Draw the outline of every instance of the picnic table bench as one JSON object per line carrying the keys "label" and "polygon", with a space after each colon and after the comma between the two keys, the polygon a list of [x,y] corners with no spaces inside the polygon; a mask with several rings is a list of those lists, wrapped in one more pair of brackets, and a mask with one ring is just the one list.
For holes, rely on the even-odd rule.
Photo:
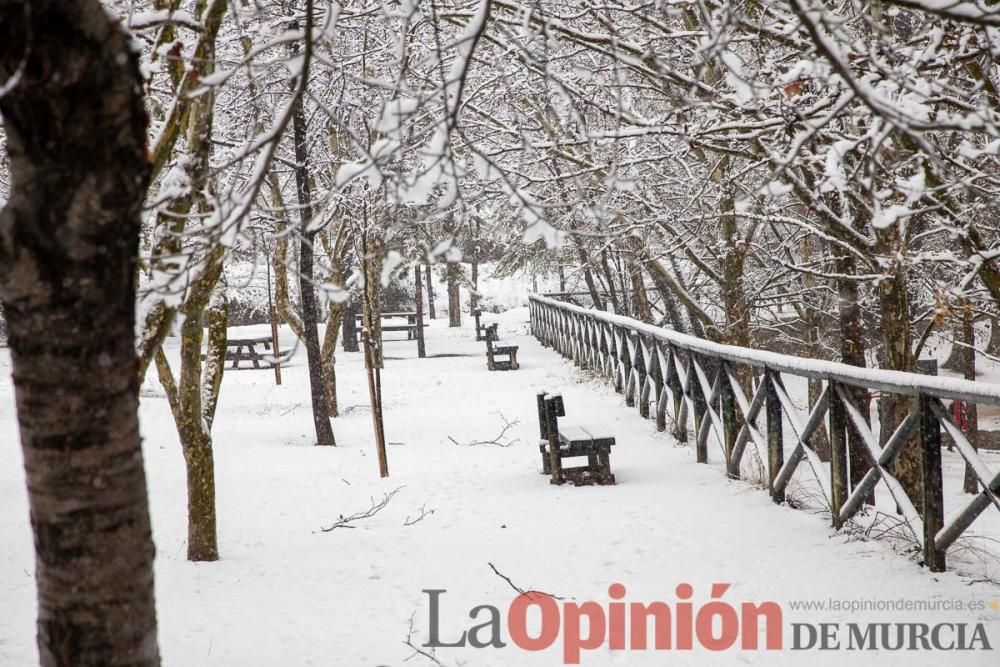
{"label": "picnic table bench", "polygon": [[[576,485],[614,485],[616,480],[610,469],[610,448],[615,445],[615,438],[606,428],[587,425],[566,425],[559,427],[558,418],[566,415],[562,395],[542,392],[536,395],[540,429],[539,449],[542,456],[542,474],[551,475],[551,484],[563,484],[566,480]],[[563,459],[587,456],[587,465],[569,468],[563,467]]]}
{"label": "picnic table bench", "polygon": [[497,332],[498,324],[494,323],[486,327],[487,363],[489,371],[518,370],[519,366],[517,359],[518,346],[512,341],[499,340]]}
{"label": "picnic table bench", "polygon": [[[225,356],[225,361],[232,361],[231,369],[238,370],[242,368],[248,369],[252,366],[240,367],[240,361],[251,361],[253,369],[272,368],[276,362],[285,362],[292,354],[292,350],[282,350],[275,355],[271,350],[272,342],[271,337],[258,337],[256,338],[227,338],[227,350]],[[259,352],[255,346],[263,346],[263,351]],[[202,355],[203,360],[206,355]]]}
{"label": "picnic table bench", "polygon": [[[412,340],[416,339],[418,326],[416,312],[388,312],[386,313],[381,313],[381,319],[400,319],[405,317],[407,321],[406,324],[387,324],[383,323],[381,326],[381,332],[393,332],[402,331],[407,333],[407,340]],[[356,321],[359,325],[363,320],[363,314],[359,313],[354,316]],[[358,327],[355,334],[358,341],[361,341],[361,328]],[[422,327],[428,326],[425,322]]]}

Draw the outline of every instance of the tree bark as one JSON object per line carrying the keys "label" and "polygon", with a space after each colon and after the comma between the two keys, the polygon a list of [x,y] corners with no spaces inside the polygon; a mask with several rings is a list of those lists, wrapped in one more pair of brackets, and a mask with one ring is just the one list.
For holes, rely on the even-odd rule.
{"label": "tree bark", "polygon": [[305,119],[301,97],[296,102],[292,119],[296,166],[295,173],[300,212],[299,286],[302,315],[302,322],[309,374],[313,418],[318,446],[336,446],[328,409],[329,401],[326,392],[317,322],[318,318],[318,306],[314,283],[314,244],[316,232],[309,228],[313,221],[313,213],[311,203],[311,189],[307,171],[307,152]]}
{"label": "tree bark", "polygon": [[426,287],[427,291],[428,313],[429,319],[436,319],[435,303],[433,287],[432,268],[430,264],[427,264],[426,269]]}
{"label": "tree bark", "polygon": [[[964,379],[974,381],[976,380],[976,369],[977,361],[976,357],[974,312],[971,304],[965,301],[962,305],[962,314],[961,342],[965,344],[961,347],[963,359],[962,368]],[[966,412],[966,423],[965,434],[974,449],[978,449],[978,408],[976,402],[967,402],[965,406]],[[974,494],[980,490],[980,486],[971,466],[966,462],[963,489],[965,493]]]}
{"label": "tree bark", "polygon": [[456,262],[449,262],[447,265],[447,275],[448,297],[449,327],[461,327],[460,281],[462,270],[460,265]]}
{"label": "tree bark", "polygon": [[[905,266],[895,266],[891,272],[891,277],[882,280],[878,287],[882,315],[881,322],[884,359],[882,368],[911,372],[915,371],[915,360],[912,353],[906,273]],[[920,446],[916,436],[909,439],[897,456],[894,467],[895,473],[904,489],[918,511],[922,506],[922,482]],[[883,398],[880,442],[885,443],[908,413],[913,410],[916,401],[911,397],[894,394],[885,394]]]}
{"label": "tree bark", "polygon": [[38,601],[37,640],[41,665],[159,665],[153,585],[153,549],[138,423],[138,383],[135,338],[136,259],[138,255],[140,217],[150,173],[145,147],[147,119],[141,96],[142,78],[127,35],[105,14],[97,0],[0,0],[0,80],[14,83],[0,99],[12,175],[11,195],[0,217],[0,293],[8,320],[16,401],[35,548]]}
{"label": "tree bark", "polygon": [[[336,355],[336,345],[341,326],[344,320],[347,307],[347,301],[332,301],[328,304],[327,319],[321,353],[325,389],[328,402],[328,410],[331,417],[339,417],[339,406],[337,396]],[[334,241],[330,242],[329,231],[322,233],[321,239],[328,258],[330,269],[328,279],[331,284],[343,287],[344,260],[347,243],[347,225],[342,223]]]}
{"label": "tree bark", "polygon": [[366,230],[363,241],[364,249],[363,269],[365,278],[364,282],[363,323],[369,334],[369,340],[373,346],[373,362],[375,367],[380,369],[384,367],[384,359],[381,320],[381,269],[383,265],[384,247],[380,232],[377,227],[373,226]]}
{"label": "tree bark", "polygon": [[992,318],[991,327],[991,333],[990,338],[987,344],[986,352],[991,355],[996,356],[1000,356],[1000,316],[996,316]]}

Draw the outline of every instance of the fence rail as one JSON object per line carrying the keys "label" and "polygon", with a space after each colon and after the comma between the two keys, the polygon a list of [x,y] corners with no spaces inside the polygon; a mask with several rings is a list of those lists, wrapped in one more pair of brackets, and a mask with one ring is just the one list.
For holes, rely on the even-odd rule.
{"label": "fence rail", "polygon": [[[882,481],[922,549],[924,564],[934,571],[944,571],[946,551],[991,504],[1000,511],[1000,473],[993,473],[960,428],[953,423],[943,402],[947,399],[1000,406],[1000,386],[964,380],[866,368],[714,343],[611,313],[579,307],[539,295],[530,296],[531,332],[540,342],[582,366],[606,376],[642,417],[655,419],[658,430],[665,431],[669,412],[675,438],[686,443],[689,423],[694,428],[697,462],[708,462],[708,440],[713,431],[720,444],[729,476],[738,478],[748,445],[758,452],[773,501],[784,502],[786,487],[800,464],[809,465],[818,481],[836,529],[857,513]],[[941,441],[943,427],[977,480],[980,491],[946,519],[944,510]],[[888,396],[913,397],[899,404],[911,406],[894,431],[881,441],[858,401],[858,391],[875,389]],[[915,436],[919,441],[922,487],[919,498],[911,498],[894,472],[894,464],[903,447]],[[784,374],[819,381],[823,389],[803,422],[785,386]],[[848,436],[861,443],[869,468],[852,486],[848,470]],[[825,424],[829,441],[829,469],[812,441]],[[786,457],[785,425],[791,426],[791,450]]]}

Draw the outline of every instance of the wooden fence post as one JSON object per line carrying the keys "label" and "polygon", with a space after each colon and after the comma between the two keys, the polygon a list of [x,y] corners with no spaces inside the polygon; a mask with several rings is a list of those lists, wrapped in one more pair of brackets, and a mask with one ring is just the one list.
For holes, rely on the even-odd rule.
{"label": "wooden fence post", "polygon": [[829,380],[829,413],[830,427],[829,432],[831,452],[831,499],[832,523],[835,529],[840,529],[844,523],[841,517],[841,511],[847,496],[847,465],[846,416],[845,407],[837,389],[838,383]]}
{"label": "wooden fence post", "polygon": [[723,424],[723,443],[726,462],[727,474],[732,479],[740,479],[739,463],[735,458],[734,454],[739,428],[735,403],[735,393],[729,375],[729,363],[724,361],[719,364],[717,374],[720,384],[720,411]]}
{"label": "wooden fence post", "polygon": [[673,434],[678,443],[687,443],[687,425],[686,404],[684,400],[683,391],[679,378],[678,368],[680,363],[676,348],[672,344],[668,344],[667,375],[667,384],[672,394],[674,425]]}
{"label": "wooden fence post", "polygon": [[775,503],[782,503],[785,499],[784,489],[776,489],[775,481],[784,463],[783,418],[782,410],[775,383],[777,382],[776,373],[770,369],[766,369],[764,378],[765,404],[767,427],[768,451],[768,478],[770,495]]}
{"label": "wooden fence post", "polygon": [[943,572],[946,568],[945,550],[937,550],[935,539],[944,522],[943,495],[940,424],[930,405],[934,398],[921,394],[919,398],[920,426],[923,510],[923,553],[925,565],[933,572]]}
{"label": "wooden fence post", "polygon": [[690,362],[687,375],[688,391],[692,397],[694,405],[694,432],[696,436],[696,462],[701,463],[707,463],[707,439],[699,437],[707,409],[706,404],[706,398],[697,375],[695,354],[688,350],[688,357]]}

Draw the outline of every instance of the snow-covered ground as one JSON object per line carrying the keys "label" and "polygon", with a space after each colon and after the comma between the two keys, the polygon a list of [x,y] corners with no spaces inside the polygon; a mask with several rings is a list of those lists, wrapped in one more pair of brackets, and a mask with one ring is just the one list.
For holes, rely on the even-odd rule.
{"label": "snow-covered ground", "polygon": [[[766,494],[748,483],[726,481],[717,465],[696,465],[693,451],[660,434],[604,384],[586,377],[527,335],[525,308],[500,315],[502,335],[519,340],[521,371],[491,374],[469,324],[450,330],[440,318],[428,329],[428,359],[417,359],[413,342],[387,342],[383,384],[390,478],[379,480],[361,355],[337,352],[342,416],[334,422],[338,448],[314,448],[303,350],[283,369],[284,385],[275,387],[270,370],[226,373],[215,428],[221,561],[194,565],[185,561],[186,511],[183,461],[168,406],[152,374],[144,387],[141,413],[157,555],[156,568],[161,651],[166,665],[394,665],[433,665],[405,644],[412,625],[412,643],[418,646],[428,639],[428,589],[441,589],[440,639],[449,642],[486,617],[469,620],[475,605],[494,605],[504,613],[516,593],[490,564],[521,588],[547,591],[579,603],[592,599],[607,608],[609,584],[624,584],[627,601],[676,603],[675,586],[691,583],[696,604],[707,602],[713,583],[732,583],[723,600],[730,603],[776,601],[782,605],[786,646],[791,642],[790,624],[828,622],[984,622],[994,648],[1000,643],[1000,613],[986,606],[979,611],[793,611],[793,600],[941,599],[988,603],[1000,599],[1000,588],[954,572],[931,574],[884,543],[834,533],[819,515],[772,504]],[[0,372],[0,666],[35,663],[33,554],[9,373]],[[553,487],[539,472],[535,392],[558,389],[565,397],[567,417],[607,426],[618,438],[610,460],[619,484],[609,487]],[[996,665],[994,652],[725,651],[611,651],[606,646],[583,654],[584,665],[889,664],[927,665]],[[531,653],[512,645],[502,622],[503,648],[439,648],[435,658],[445,665],[562,665],[562,645]],[[320,530],[397,488],[399,492],[383,511],[352,529]],[[499,446],[466,443],[496,439],[506,420],[514,423]],[[168,353],[176,356],[176,341],[167,342]],[[1000,456],[987,460],[997,470]]]}

